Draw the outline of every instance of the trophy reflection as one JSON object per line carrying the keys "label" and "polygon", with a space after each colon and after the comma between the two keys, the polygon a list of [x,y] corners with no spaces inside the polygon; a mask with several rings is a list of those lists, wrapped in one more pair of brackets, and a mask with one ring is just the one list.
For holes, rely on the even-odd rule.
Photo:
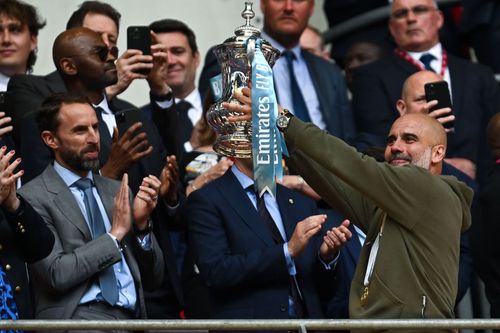
{"label": "trophy reflection", "polygon": [[[214,52],[221,67],[222,77],[222,97],[214,104],[210,108],[207,114],[207,121],[217,134],[217,138],[213,148],[218,153],[225,156],[231,156],[239,158],[251,158],[252,154],[252,123],[247,121],[232,123],[228,122],[227,117],[240,114],[228,110],[222,107],[222,102],[239,103],[234,96],[234,93],[247,86],[252,76],[252,61],[255,50],[255,40],[260,37],[260,30],[250,24],[250,21],[255,15],[252,9],[252,2],[245,2],[245,9],[241,15],[246,20],[246,24],[235,29],[235,35],[227,39],[221,44],[215,47]],[[267,41],[261,40],[261,49],[268,63],[272,68],[279,55],[279,51],[271,46]]]}

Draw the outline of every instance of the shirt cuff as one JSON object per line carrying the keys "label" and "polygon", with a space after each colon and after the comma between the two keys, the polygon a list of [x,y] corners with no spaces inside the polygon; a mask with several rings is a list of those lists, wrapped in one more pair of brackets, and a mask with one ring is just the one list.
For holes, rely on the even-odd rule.
{"label": "shirt cuff", "polygon": [[326,263],[322,260],[320,255],[318,251],[318,258],[323,265],[326,270],[332,270],[335,268],[338,261],[340,254],[340,250],[337,255],[333,260],[328,263]]}
{"label": "shirt cuff", "polygon": [[190,142],[188,141],[187,140],[184,144],[184,148],[185,152],[189,152],[193,151],[193,148]]}
{"label": "shirt cuff", "polygon": [[124,251],[123,250],[123,249],[120,243],[116,237],[109,232],[107,233],[115,242],[115,244],[120,252]]}
{"label": "shirt cuff", "polygon": [[283,251],[285,256],[287,267],[289,274],[289,275],[293,276],[296,275],[296,268],[293,260],[290,255],[288,248],[288,243],[284,243],[283,246]]}

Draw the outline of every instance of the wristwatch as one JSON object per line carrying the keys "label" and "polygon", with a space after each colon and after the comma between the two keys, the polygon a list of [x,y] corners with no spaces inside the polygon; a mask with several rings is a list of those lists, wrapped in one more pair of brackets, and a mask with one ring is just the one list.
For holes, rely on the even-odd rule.
{"label": "wristwatch", "polygon": [[173,97],[173,92],[171,88],[169,86],[169,89],[167,93],[162,95],[156,95],[150,92],[150,95],[153,100],[159,102],[163,102],[172,100],[174,96]]}
{"label": "wristwatch", "polygon": [[286,109],[283,109],[281,113],[280,111],[277,120],[277,126],[279,130],[283,132],[288,127],[290,119],[295,116],[288,110]]}

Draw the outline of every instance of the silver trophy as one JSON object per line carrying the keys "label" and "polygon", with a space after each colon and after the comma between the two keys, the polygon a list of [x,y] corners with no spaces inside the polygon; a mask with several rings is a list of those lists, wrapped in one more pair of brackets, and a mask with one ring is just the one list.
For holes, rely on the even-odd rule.
{"label": "silver trophy", "polygon": [[[221,67],[222,77],[222,97],[214,104],[210,108],[207,114],[208,122],[217,134],[217,138],[213,148],[218,153],[225,156],[233,156],[239,158],[252,158],[252,123],[247,121],[243,122],[231,123],[227,121],[228,116],[240,115],[222,107],[222,102],[239,103],[234,96],[234,93],[247,86],[252,76],[252,61],[255,50],[255,39],[260,37],[260,30],[250,24],[250,21],[255,15],[252,9],[252,2],[245,2],[245,9],[241,15],[246,20],[246,24],[235,29],[235,35],[227,39],[221,44],[215,47],[214,52]],[[269,42],[262,40],[261,45],[261,49],[268,63],[272,67],[279,56],[280,52],[271,46]]]}

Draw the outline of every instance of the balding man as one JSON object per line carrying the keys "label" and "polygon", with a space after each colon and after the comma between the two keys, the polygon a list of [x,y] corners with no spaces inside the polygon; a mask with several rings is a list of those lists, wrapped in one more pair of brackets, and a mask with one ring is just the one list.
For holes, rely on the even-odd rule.
{"label": "balding man", "polygon": [[455,131],[448,134],[448,144],[447,157],[458,157],[467,159],[477,167],[480,182],[488,168],[486,141],[484,135],[485,126],[492,115],[500,110],[500,91],[490,69],[455,57],[444,50],[439,39],[439,31],[443,23],[443,15],[433,0],[393,0],[391,7],[391,13],[388,25],[398,47],[392,54],[374,63],[361,67],[354,72],[352,85],[353,99],[353,110],[357,129],[361,132],[372,134],[372,138],[385,136],[392,123],[399,115],[394,106],[399,98],[404,80],[413,73],[426,69],[434,71],[449,84],[451,90],[455,120]]}
{"label": "balding man", "polygon": [[477,272],[484,282],[486,295],[491,306],[490,313],[492,318],[500,318],[500,252],[498,248],[498,243],[500,239],[500,176],[500,114],[496,114],[490,121],[487,127],[487,136],[492,158],[496,161],[494,167],[485,184],[481,189],[478,200],[482,218],[479,223],[474,228],[475,232],[473,234],[475,238],[473,243],[475,251],[473,253]]}
{"label": "balding man", "polygon": [[[455,178],[440,175],[446,150],[446,134],[441,124],[426,114],[408,114],[397,119],[390,130],[384,155],[387,163],[379,163],[374,159],[360,154],[341,140],[322,131],[313,125],[302,122],[281,107],[277,126],[285,135],[291,161],[307,182],[329,204],[339,210],[367,234],[350,291],[350,316],[357,319],[406,318],[453,318],[457,284],[460,233],[470,227],[470,206],[473,191]],[[239,95],[239,100],[245,104],[244,113],[251,113],[250,89],[243,89],[244,96]],[[250,120],[247,116],[234,117],[233,121]],[[225,103],[224,107],[235,110],[235,106]]]}

